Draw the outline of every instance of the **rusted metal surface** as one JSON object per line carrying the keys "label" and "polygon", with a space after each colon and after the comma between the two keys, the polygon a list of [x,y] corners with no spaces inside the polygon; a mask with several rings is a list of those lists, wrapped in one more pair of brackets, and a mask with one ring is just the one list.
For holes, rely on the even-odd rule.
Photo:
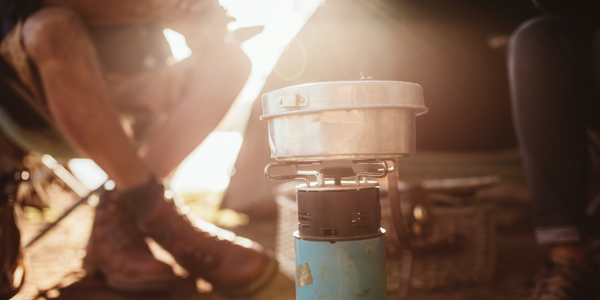
{"label": "rusted metal surface", "polygon": [[313,284],[313,276],[312,278],[310,267],[308,263],[303,263],[299,265],[298,265],[296,273],[298,286],[301,287],[308,285]]}
{"label": "rusted metal surface", "polygon": [[[385,272],[385,237],[381,236],[369,239],[349,241],[333,242],[309,241],[296,238],[295,242],[296,252],[297,277],[296,298],[304,300],[345,299],[368,300],[377,300],[386,299],[387,295]],[[310,270],[310,284],[307,280],[308,276],[308,270]]]}

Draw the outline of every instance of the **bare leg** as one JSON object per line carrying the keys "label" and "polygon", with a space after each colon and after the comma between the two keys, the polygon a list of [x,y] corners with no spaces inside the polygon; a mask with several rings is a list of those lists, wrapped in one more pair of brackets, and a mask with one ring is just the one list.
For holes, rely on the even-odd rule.
{"label": "bare leg", "polygon": [[147,165],[154,175],[160,178],[165,177],[177,167],[185,157],[195,149],[219,123],[233,102],[246,81],[250,70],[250,61],[239,47],[222,44],[216,46],[204,53],[200,61],[195,67],[197,71],[193,73],[189,90],[169,114],[168,119],[156,132],[148,142],[143,158]]}
{"label": "bare leg", "polygon": [[139,159],[134,147],[121,127],[118,112],[108,92],[95,51],[82,20],[72,11],[62,8],[46,8],[28,18],[24,28],[24,38],[26,49],[40,72],[48,104],[59,129],[80,152],[95,161],[115,181],[118,188],[127,189],[147,182],[150,172],[159,178],[166,177],[218,124],[243,86],[248,76],[250,68],[249,60],[238,47],[220,44],[207,50],[197,62],[196,71],[191,73],[190,83],[178,104],[169,113],[169,117],[144,148],[143,159]]}
{"label": "bare leg", "polygon": [[[162,271],[161,264],[150,270],[146,267],[153,261],[150,256],[144,264],[138,259],[149,252],[143,243],[124,248],[125,243],[110,243],[119,238],[114,229],[134,238],[146,235],[154,239],[194,276],[201,276],[223,290],[250,293],[267,283],[276,271],[276,262],[257,244],[234,243],[219,235],[214,227],[198,228],[192,226],[188,219],[178,214],[172,202],[163,201],[162,186],[150,180],[151,171],[159,177],[165,176],[191,152],[218,123],[227,110],[246,79],[247,72],[239,72],[239,66],[249,67],[243,54],[231,59],[230,54],[238,51],[225,45],[208,51],[192,76],[190,86],[177,106],[170,111],[170,116],[149,142],[146,154],[142,161],[121,126],[119,115],[102,74],[98,59],[82,20],[75,13],[63,8],[42,9],[27,20],[24,29],[24,40],[27,51],[39,70],[49,107],[59,129],[77,149],[98,163],[124,192],[118,196],[124,201],[114,200],[114,204],[125,204],[123,208],[112,212],[99,206],[97,216],[104,215],[107,222],[102,222],[102,218],[96,218],[86,258],[94,268],[98,268],[108,278],[125,278],[125,282],[137,281],[139,289],[155,286],[154,281],[168,284],[171,273]],[[136,223],[112,228],[111,214],[126,211],[128,207],[134,214]],[[143,280],[131,275],[130,269],[136,274],[149,274],[158,280]],[[113,281],[114,286],[131,289],[131,285],[119,286]],[[142,232],[127,229],[136,228]],[[134,218],[123,218],[130,221]]]}
{"label": "bare leg", "polygon": [[37,67],[40,74],[48,105],[58,128],[78,151],[95,161],[115,182],[118,188],[127,189],[142,185],[150,179],[149,172],[138,156],[134,147],[122,128],[117,110],[110,98],[102,76],[96,53],[82,20],[73,12],[65,8],[47,8],[39,11],[27,19],[24,25],[23,34],[26,50]]}

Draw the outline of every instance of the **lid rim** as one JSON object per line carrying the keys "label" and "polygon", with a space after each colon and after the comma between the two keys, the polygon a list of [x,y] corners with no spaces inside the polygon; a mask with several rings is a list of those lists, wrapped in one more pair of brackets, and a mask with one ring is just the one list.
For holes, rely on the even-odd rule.
{"label": "lid rim", "polygon": [[330,109],[351,108],[355,106],[359,108],[367,108],[371,106],[400,106],[413,107],[418,110],[417,116],[428,112],[423,98],[423,87],[416,83],[397,81],[333,81],[331,82],[320,82],[291,86],[268,92],[262,95],[263,119],[281,113],[287,113],[291,111],[307,111],[317,109]]}
{"label": "lid rim", "polygon": [[405,81],[385,80],[374,80],[368,81],[355,80],[353,81],[334,81],[316,82],[300,84],[286,87],[278,89],[264,93],[262,97],[264,98],[269,95],[275,93],[299,88],[304,87],[319,87],[326,86],[349,85],[357,85],[362,84],[360,85],[375,84],[390,83],[402,85],[406,85],[405,84],[418,86],[422,88],[421,84],[410,82]]}
{"label": "lid rim", "polygon": [[376,104],[374,105],[368,105],[346,106],[328,107],[324,107],[308,109],[303,109],[284,111],[277,112],[266,114],[260,116],[260,120],[264,120],[281,116],[285,116],[299,114],[306,114],[318,112],[323,111],[344,110],[361,109],[378,109],[383,108],[402,109],[402,108],[406,109],[419,110],[414,116],[419,116],[427,113],[429,109],[425,106],[408,104]]}

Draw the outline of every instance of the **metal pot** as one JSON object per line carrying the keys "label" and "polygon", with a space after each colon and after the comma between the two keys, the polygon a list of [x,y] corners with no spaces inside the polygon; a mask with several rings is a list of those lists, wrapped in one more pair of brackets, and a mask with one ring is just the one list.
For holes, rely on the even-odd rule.
{"label": "metal pot", "polygon": [[425,114],[428,110],[424,105],[422,87],[414,83],[391,81],[341,81],[299,85],[272,91],[263,95],[263,115],[260,120],[268,120],[269,138],[272,158],[283,161],[349,159],[400,158],[415,152],[415,116]]}

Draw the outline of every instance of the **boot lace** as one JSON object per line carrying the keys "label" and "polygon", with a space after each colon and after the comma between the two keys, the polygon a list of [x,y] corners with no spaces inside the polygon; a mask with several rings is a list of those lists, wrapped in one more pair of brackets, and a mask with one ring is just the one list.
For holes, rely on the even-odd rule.
{"label": "boot lace", "polygon": [[579,268],[568,263],[560,262],[562,263],[547,262],[547,264],[535,278],[535,286],[530,300],[563,300],[580,299],[586,293],[588,280],[590,275],[590,270]]}
{"label": "boot lace", "polygon": [[182,205],[179,212],[177,206],[171,202],[168,208],[172,211],[168,214],[168,219],[155,235],[155,238],[162,240],[159,244],[172,245],[171,250],[175,257],[179,257],[187,261],[193,260],[202,264],[207,268],[213,268],[217,266],[221,259],[225,247],[231,244],[235,238],[234,234],[202,220],[189,213],[184,213],[190,209],[186,206]]}
{"label": "boot lace", "polygon": [[107,197],[111,200],[103,205],[104,207],[99,206],[98,209],[106,209],[111,215],[109,222],[114,234],[112,238],[121,249],[129,249],[139,247],[147,248],[144,236],[136,226],[134,213],[124,204],[116,200],[116,195],[111,191],[105,191],[105,194],[100,197]]}

